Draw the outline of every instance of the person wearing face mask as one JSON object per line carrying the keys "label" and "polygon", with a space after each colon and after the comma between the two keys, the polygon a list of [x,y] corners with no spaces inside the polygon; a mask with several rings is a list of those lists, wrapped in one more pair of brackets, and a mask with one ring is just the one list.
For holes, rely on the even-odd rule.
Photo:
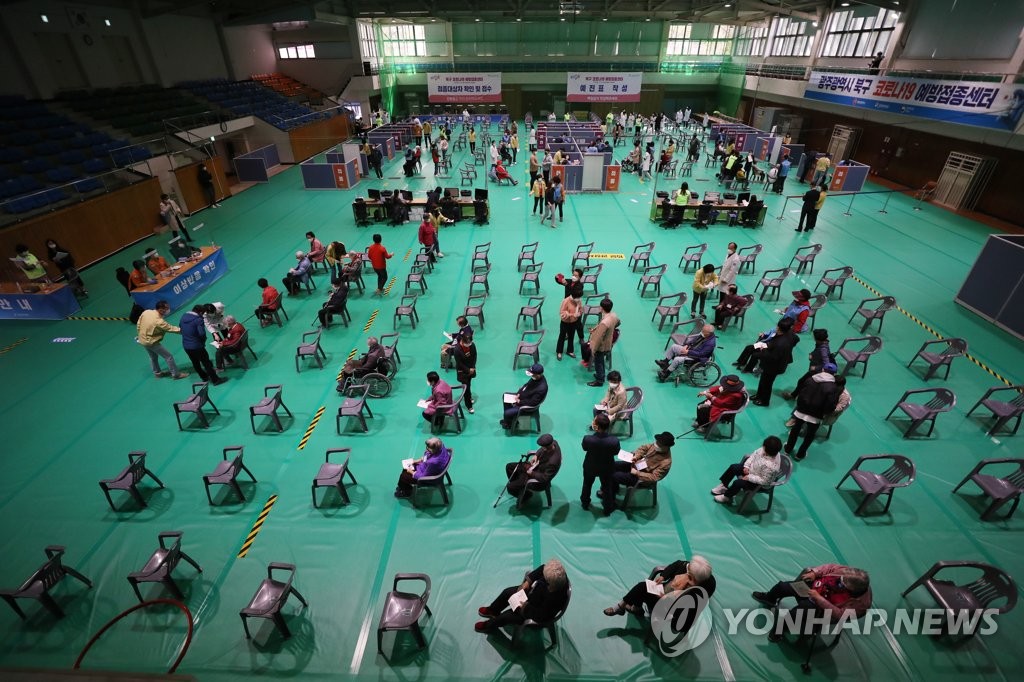
{"label": "person wearing face mask", "polygon": [[441,378],[437,372],[432,371],[427,373],[426,378],[428,384],[431,388],[431,397],[426,401],[426,405],[422,414],[424,419],[431,423],[432,427],[438,426],[443,423],[445,416],[451,413],[453,397],[450,385]]}
{"label": "person wearing face mask", "polygon": [[474,414],[473,397],[471,388],[472,380],[476,377],[477,349],[473,341],[473,332],[467,325],[459,336],[457,343],[453,344],[451,356],[455,363],[457,380],[465,386],[464,396],[463,400],[470,414]]}
{"label": "person wearing face mask", "polygon": [[548,390],[548,385],[544,373],[544,367],[536,362],[526,373],[529,379],[515,394],[505,394],[503,418],[499,423],[502,428],[507,429],[511,428],[518,416],[521,409],[525,407],[537,407],[545,400]]}
{"label": "person wearing face mask", "polygon": [[53,239],[48,239],[46,243],[48,258],[59,270],[73,290],[76,295],[87,297],[88,293],[82,280],[75,266],[74,258],[68,250],[62,247]]}
{"label": "person wearing face mask", "polygon": [[600,481],[599,497],[602,501],[604,515],[609,516],[616,510],[613,475],[615,470],[615,459],[621,448],[619,438],[607,432],[611,423],[605,414],[598,414],[593,419],[592,426],[594,433],[585,436],[582,441],[582,448],[585,453],[583,464],[583,484],[581,494],[581,507],[586,511],[590,509],[591,493],[595,479]]}
{"label": "person wearing face mask", "polygon": [[581,321],[583,309],[581,300],[582,292],[582,286],[577,280],[574,272],[574,279],[566,285],[566,290],[570,291],[562,301],[559,312],[560,318],[560,327],[556,347],[556,357],[560,362],[566,343],[569,357],[575,358],[574,347],[574,337],[578,337],[582,344],[582,326]]}
{"label": "person wearing face mask", "polygon": [[741,261],[737,251],[737,244],[731,241],[728,245],[727,256],[723,262],[718,278],[718,284],[717,288],[720,293],[720,297],[729,293],[730,287],[735,285]]}
{"label": "person wearing face mask", "polygon": [[639,482],[655,483],[663,479],[669,472],[672,462],[671,449],[675,442],[674,436],[668,432],[663,432],[655,436],[655,442],[639,446],[633,453],[632,463],[616,459],[612,485],[613,495],[617,495],[619,485],[630,487],[635,485]]}
{"label": "person wearing face mask", "polygon": [[664,358],[654,361],[661,369],[657,375],[660,382],[666,381],[681,365],[689,363],[705,363],[709,361],[716,347],[717,339],[714,333],[715,329],[713,325],[705,324],[699,333],[686,337],[683,344],[673,344],[666,350]]}
{"label": "person wearing face mask", "polygon": [[605,397],[598,403],[594,407],[594,416],[602,412],[608,417],[610,421],[614,422],[623,409],[627,407],[627,397],[625,389],[621,383],[621,375],[617,370],[613,370],[608,373],[607,377],[609,382],[607,391]]}

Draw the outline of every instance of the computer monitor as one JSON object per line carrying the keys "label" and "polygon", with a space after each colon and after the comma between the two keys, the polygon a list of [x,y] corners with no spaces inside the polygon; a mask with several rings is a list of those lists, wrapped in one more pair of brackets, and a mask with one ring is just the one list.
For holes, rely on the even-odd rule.
{"label": "computer monitor", "polygon": [[404,200],[410,203],[413,199],[413,195],[412,191],[405,190],[401,190],[401,194]]}
{"label": "computer monitor", "polygon": [[488,190],[480,188],[475,188],[474,199],[478,201],[486,201],[488,198]]}
{"label": "computer monitor", "polygon": [[741,192],[738,194],[737,201],[742,202],[749,201],[751,194],[748,190],[747,192]]}
{"label": "computer monitor", "polygon": [[367,193],[370,200],[379,201],[381,200],[381,191],[377,189],[371,189],[373,188],[367,190]]}
{"label": "computer monitor", "polygon": [[459,196],[460,189],[456,187],[449,187],[445,189],[445,194],[450,197],[455,198]]}

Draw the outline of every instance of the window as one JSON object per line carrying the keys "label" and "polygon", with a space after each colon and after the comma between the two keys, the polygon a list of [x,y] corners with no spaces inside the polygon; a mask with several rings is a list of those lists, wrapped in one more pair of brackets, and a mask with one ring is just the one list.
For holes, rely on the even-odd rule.
{"label": "window", "polygon": [[767,23],[762,26],[745,26],[739,27],[734,54],[738,56],[764,56],[766,52],[767,39],[769,31],[769,27]]}
{"label": "window", "polygon": [[379,56],[377,50],[377,46],[374,35],[374,26],[372,22],[366,21],[359,21],[358,24],[359,31],[360,49],[363,61],[370,62],[372,67],[379,67]]}
{"label": "window", "polygon": [[775,21],[775,34],[771,47],[771,56],[798,56],[803,57],[810,56],[811,47],[816,31],[810,22],[794,20],[788,17],[778,17]]}
{"label": "window", "polygon": [[881,8],[866,7],[854,9],[835,11],[830,15],[821,52],[822,57],[869,57],[878,52],[886,51],[901,13]]}
{"label": "window", "polygon": [[279,58],[284,59],[310,59],[315,57],[314,45],[300,45],[298,46],[293,46],[279,47]]}
{"label": "window", "polygon": [[422,24],[398,24],[394,25],[380,25],[383,55],[390,57],[422,57],[427,55],[425,28]]}
{"label": "window", "polygon": [[732,43],[736,27],[731,25],[689,24],[672,24],[669,28],[669,35],[666,47],[666,56],[721,56],[731,54]]}

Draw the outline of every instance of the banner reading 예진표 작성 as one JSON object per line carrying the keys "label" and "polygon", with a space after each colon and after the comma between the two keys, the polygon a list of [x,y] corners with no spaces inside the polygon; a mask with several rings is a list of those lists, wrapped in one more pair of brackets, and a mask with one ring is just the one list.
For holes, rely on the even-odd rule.
{"label": "banner reading \uc608\uc9c4\ud45c \uc791\uc131", "polygon": [[1024,115],[1024,85],[976,81],[935,80],[922,78],[831,72],[813,71],[805,89],[805,98],[892,113],[975,126],[1015,131]]}
{"label": "banner reading \uc608\uc9c4\ud45c \uc791\uc131", "polygon": [[566,98],[568,102],[640,102],[642,79],[642,72],[567,72],[567,89]]}
{"label": "banner reading \uc608\uc9c4\ud45c \uc791\uc131", "polygon": [[496,103],[501,102],[501,73],[452,73],[428,74],[428,100],[432,103]]}

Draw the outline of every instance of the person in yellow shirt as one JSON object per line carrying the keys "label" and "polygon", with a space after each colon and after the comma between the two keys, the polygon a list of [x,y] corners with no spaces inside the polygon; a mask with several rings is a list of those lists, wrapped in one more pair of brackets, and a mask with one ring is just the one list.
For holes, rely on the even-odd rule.
{"label": "person in yellow shirt", "polygon": [[471,127],[468,133],[468,141],[470,149],[471,154],[475,153],[476,140],[476,136],[475,129]]}
{"label": "person in yellow shirt", "polygon": [[16,263],[31,283],[41,280],[49,284],[47,272],[37,257],[30,252],[28,246],[21,244],[16,244],[15,251],[17,256]]}
{"label": "person in yellow shirt", "polygon": [[[169,375],[176,379],[182,379],[188,377],[189,373],[179,371],[172,355],[161,343],[166,333],[180,333],[180,328],[170,324],[164,319],[170,311],[170,306],[166,300],[157,301],[156,310],[146,310],[140,315],[137,325],[137,341],[147,352],[151,361],[151,365],[155,378],[161,378]],[[170,372],[165,372],[160,369],[159,358],[163,357]]]}
{"label": "person in yellow shirt", "polygon": [[538,176],[534,179],[531,191],[532,195],[534,198],[534,204],[532,213],[535,214],[539,211],[543,221],[545,204],[545,194],[547,187],[543,177]]}
{"label": "person in yellow shirt", "polygon": [[713,264],[708,263],[698,270],[695,275],[692,289],[693,293],[691,308],[691,317],[696,318],[699,303],[699,313],[702,318],[705,314],[705,302],[708,291],[714,289],[718,282],[718,278]]}

